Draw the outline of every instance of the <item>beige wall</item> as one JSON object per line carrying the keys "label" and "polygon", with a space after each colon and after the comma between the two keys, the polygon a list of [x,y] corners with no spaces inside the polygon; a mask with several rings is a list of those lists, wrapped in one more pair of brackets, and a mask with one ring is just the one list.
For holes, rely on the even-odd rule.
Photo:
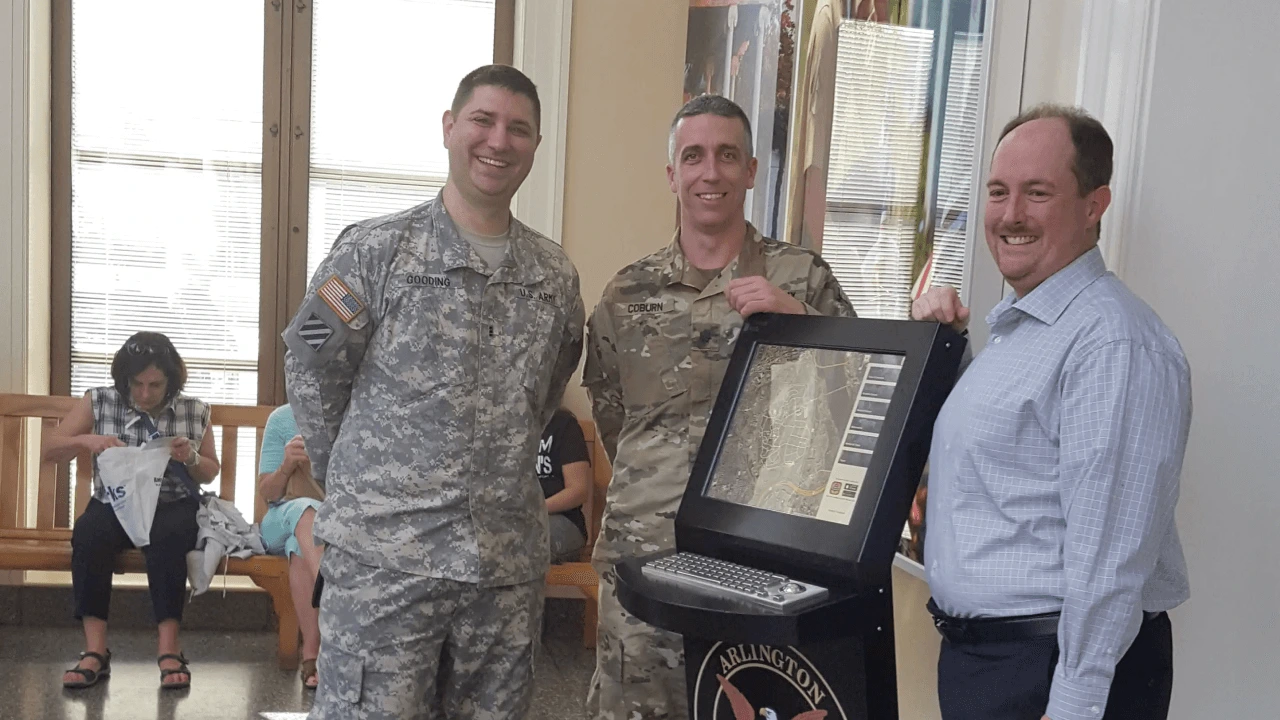
{"label": "beige wall", "polygon": [[1160,6],[1142,173],[1133,233],[1124,240],[1124,281],[1159,313],[1181,341],[1191,366],[1194,401],[1193,421],[1183,471],[1177,520],[1190,572],[1191,599],[1173,613],[1175,668],[1172,720],[1277,718],[1280,714],[1280,683],[1276,682],[1280,643],[1280,548],[1275,540],[1280,504],[1275,433],[1280,424],[1280,363],[1280,333],[1276,333],[1271,300],[1280,253],[1277,230],[1280,225],[1280,145],[1275,140],[1275,119],[1280,113],[1280,46],[1280,6],[1268,0],[1231,3],[1230,11],[1206,12],[1201,4],[1165,2]]}
{"label": "beige wall", "polygon": [[[606,283],[620,268],[671,241],[676,206],[665,177],[667,126],[680,103],[688,4],[686,0],[647,0],[643,2],[592,0],[574,3],[565,181],[565,202],[562,244],[581,273],[583,299],[590,314]],[[574,380],[565,402],[579,414],[589,411],[585,395]]]}

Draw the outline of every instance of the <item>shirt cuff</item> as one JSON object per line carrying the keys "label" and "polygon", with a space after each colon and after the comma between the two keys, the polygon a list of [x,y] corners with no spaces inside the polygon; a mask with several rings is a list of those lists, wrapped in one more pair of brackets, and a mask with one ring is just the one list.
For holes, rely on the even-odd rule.
{"label": "shirt cuff", "polygon": [[1110,686],[1085,685],[1068,680],[1063,676],[1060,664],[1055,670],[1047,708],[1045,714],[1052,720],[1101,720],[1106,709]]}

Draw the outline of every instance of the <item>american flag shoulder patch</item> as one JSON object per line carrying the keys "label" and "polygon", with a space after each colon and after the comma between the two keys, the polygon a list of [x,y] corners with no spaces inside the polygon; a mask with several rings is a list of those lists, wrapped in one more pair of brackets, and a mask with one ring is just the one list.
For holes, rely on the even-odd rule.
{"label": "american flag shoulder patch", "polygon": [[350,323],[365,310],[364,304],[354,296],[348,287],[338,276],[334,275],[321,285],[317,292],[324,301],[344,323]]}
{"label": "american flag shoulder patch", "polygon": [[334,331],[326,322],[313,312],[301,325],[298,330],[298,335],[313,351],[318,352],[333,335]]}

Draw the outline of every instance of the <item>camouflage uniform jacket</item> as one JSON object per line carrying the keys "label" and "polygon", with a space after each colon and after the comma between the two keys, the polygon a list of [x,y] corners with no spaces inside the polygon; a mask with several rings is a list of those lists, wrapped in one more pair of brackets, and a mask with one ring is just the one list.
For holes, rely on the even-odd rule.
{"label": "camouflage uniform jacket", "polygon": [[674,518],[689,478],[691,466],[744,319],[729,306],[724,290],[733,278],[760,275],[806,305],[807,313],[851,317],[854,312],[827,263],[811,251],[763,237],[751,225],[740,256],[730,263],[702,291],[683,282],[688,266],[677,236],[669,246],[622,269],[608,284],[589,321],[583,384],[590,393],[598,434],[613,464],[613,477],[608,489],[601,534],[595,546],[593,561],[606,566],[623,557],[644,555],[674,547]]}
{"label": "camouflage uniform jacket", "polygon": [[508,254],[492,274],[459,234],[439,197],[416,208],[347,227],[318,269],[300,309],[285,333],[287,391],[316,476],[328,493],[315,522],[317,537],[356,556],[361,563],[432,577],[497,587],[542,578],[547,564],[547,512],[533,469],[539,438],[581,356],[584,315],[577,272],[559,247],[513,219]]}

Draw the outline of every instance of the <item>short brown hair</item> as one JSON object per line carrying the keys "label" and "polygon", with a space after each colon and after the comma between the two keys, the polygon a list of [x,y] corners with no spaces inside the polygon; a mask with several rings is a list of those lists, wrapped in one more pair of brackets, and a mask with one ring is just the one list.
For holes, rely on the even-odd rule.
{"label": "short brown hair", "polygon": [[1017,127],[1034,120],[1056,118],[1066,121],[1075,151],[1072,170],[1077,180],[1079,193],[1082,197],[1098,188],[1110,184],[1113,167],[1113,143],[1104,126],[1095,118],[1082,108],[1046,103],[1036,106],[1020,114],[1005,125],[999,137],[1000,141]]}
{"label": "short brown hair", "polygon": [[519,70],[511,66],[494,64],[480,67],[470,72],[460,81],[451,106],[451,112],[456,116],[471,98],[476,88],[488,86],[500,87],[514,94],[523,95],[531,101],[535,117],[535,127],[540,129],[540,102],[536,86],[531,79]]}
{"label": "short brown hair", "polygon": [[670,126],[668,144],[669,163],[675,163],[675,136],[678,126],[683,119],[708,114],[738,120],[744,127],[744,151],[747,158],[754,157],[751,123],[745,112],[739,105],[725,97],[713,94],[705,94],[694,98],[685,103],[676,114]]}
{"label": "short brown hair", "polygon": [[124,400],[130,401],[129,381],[153,365],[165,375],[167,382],[164,403],[172,401],[184,387],[187,380],[187,372],[185,364],[169,339],[164,334],[144,331],[132,335],[115,354],[111,366],[111,373],[115,388]]}

